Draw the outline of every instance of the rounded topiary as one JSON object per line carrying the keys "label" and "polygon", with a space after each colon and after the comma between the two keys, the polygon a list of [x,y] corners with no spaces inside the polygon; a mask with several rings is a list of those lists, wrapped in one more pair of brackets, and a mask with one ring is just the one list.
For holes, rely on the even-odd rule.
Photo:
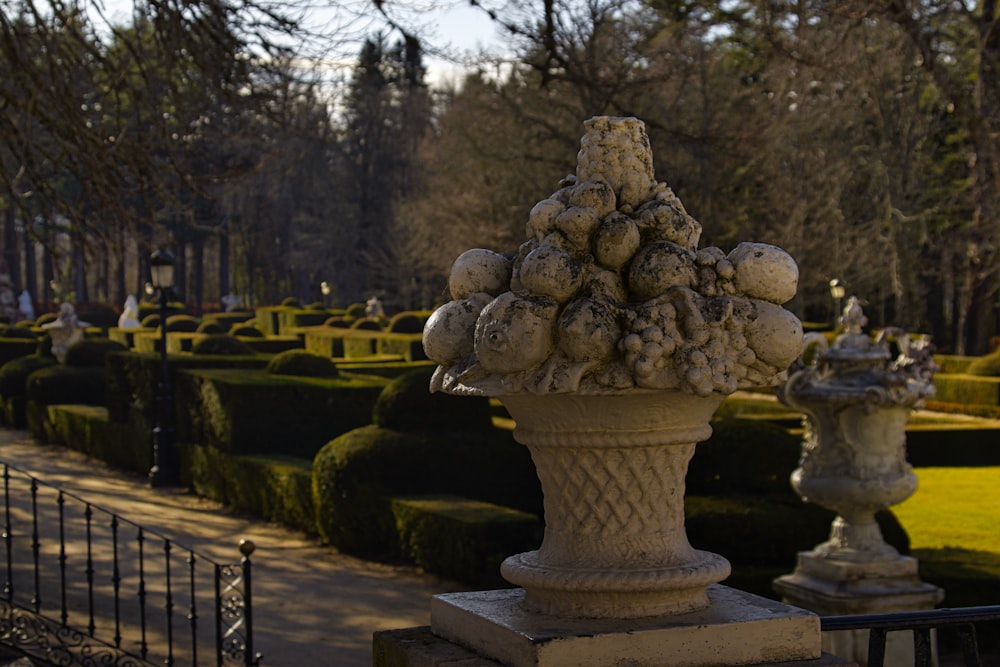
{"label": "rounded topiary", "polygon": [[216,334],[225,333],[225,329],[217,322],[213,321],[203,321],[198,326],[196,330],[198,333],[209,334]]}
{"label": "rounded topiary", "polygon": [[13,326],[20,328],[30,328],[36,326],[35,320],[31,319],[23,319],[25,320],[20,320]]}
{"label": "rounded topiary", "polygon": [[35,325],[40,327],[45,324],[56,321],[58,319],[58,315],[55,313],[43,313],[36,318]]}
{"label": "rounded topiary", "polygon": [[161,319],[159,313],[152,313],[147,315],[141,319],[140,323],[142,327],[151,328],[156,328],[160,326]]}
{"label": "rounded topiary", "polygon": [[36,354],[13,359],[5,363],[0,369],[0,397],[7,399],[18,396],[24,396],[26,392],[26,384],[27,378],[33,371],[51,366],[57,363],[54,357],[38,355]]}
{"label": "rounded topiary", "polygon": [[317,310],[322,311],[327,309],[324,303],[320,301],[316,301],[309,304],[308,309],[313,310]]}
{"label": "rounded topiary", "polygon": [[298,308],[302,308],[301,302],[297,298],[293,297],[286,297],[281,301],[280,305],[286,307]]}
{"label": "rounded topiary", "polygon": [[229,333],[233,336],[239,336],[259,338],[265,337],[265,334],[259,329],[251,325],[243,325],[231,329]]}
{"label": "rounded topiary", "polygon": [[17,326],[9,326],[0,331],[0,338],[9,339],[23,339],[30,340],[38,338],[37,334],[31,329]]}
{"label": "rounded topiary", "polygon": [[373,318],[363,317],[363,318],[356,320],[351,323],[350,328],[362,330],[382,331],[382,327],[378,320]]}
{"label": "rounded topiary", "polygon": [[198,320],[193,316],[182,314],[167,316],[166,325],[168,332],[196,332],[199,325]]}
{"label": "rounded topiary", "polygon": [[967,373],[971,375],[989,377],[995,377],[1000,376],[1000,350],[978,358],[971,362],[967,369]]}
{"label": "rounded topiary", "polygon": [[324,322],[324,326],[338,328],[350,328],[350,321],[342,316],[334,316],[329,318]]}
{"label": "rounded topiary", "polygon": [[382,428],[406,431],[453,431],[484,430],[493,429],[489,400],[483,397],[458,396],[439,392],[431,394],[429,387],[434,367],[426,366],[404,374],[392,381],[381,393],[373,409],[373,422]]}
{"label": "rounded topiary", "polygon": [[325,378],[336,377],[338,373],[337,367],[331,359],[302,349],[285,350],[275,355],[268,363],[265,370],[269,374]]}
{"label": "rounded topiary", "polygon": [[355,303],[348,306],[344,315],[346,319],[353,320],[363,318],[366,316],[366,305],[361,303]]}
{"label": "rounded topiary", "polygon": [[233,356],[250,355],[254,355],[254,350],[246,343],[228,334],[210,334],[199,340],[193,344],[191,352],[196,355],[228,355]]}
{"label": "rounded topiary", "polygon": [[64,358],[64,365],[75,367],[92,367],[103,368],[105,364],[105,358],[109,353],[127,351],[126,347],[118,342],[106,339],[87,339],[76,342],[69,347]]}
{"label": "rounded topiary", "polygon": [[402,312],[393,316],[390,320],[387,328],[389,332],[398,333],[409,333],[411,334],[422,333],[425,320],[426,319],[415,313],[411,312]]}

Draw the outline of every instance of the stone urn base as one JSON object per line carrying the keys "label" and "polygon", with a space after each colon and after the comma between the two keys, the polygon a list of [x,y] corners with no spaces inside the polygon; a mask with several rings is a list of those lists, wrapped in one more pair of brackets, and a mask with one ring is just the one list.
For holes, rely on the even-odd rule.
{"label": "stone urn base", "polygon": [[[912,557],[897,555],[893,558],[870,560],[850,560],[831,558],[815,551],[799,553],[797,566],[793,573],[775,579],[773,586],[784,602],[813,611],[823,616],[897,612],[932,609],[944,598],[944,590],[920,580],[917,561]],[[822,633],[823,650],[862,665],[867,665],[868,630],[846,630]],[[886,648],[886,665],[901,666],[914,664],[913,636],[911,632],[888,633]]]}
{"label": "stone urn base", "polygon": [[[524,591],[518,589],[439,595],[431,600],[431,632],[436,636],[506,667],[607,667],[611,665],[631,665],[647,667],[691,667],[792,664],[798,667],[841,666],[852,664],[821,655],[819,617],[806,611],[718,584],[708,588],[709,606],[699,611],[633,620],[557,618],[525,611]],[[449,650],[451,660],[458,658]],[[469,662],[476,665],[493,663]]]}

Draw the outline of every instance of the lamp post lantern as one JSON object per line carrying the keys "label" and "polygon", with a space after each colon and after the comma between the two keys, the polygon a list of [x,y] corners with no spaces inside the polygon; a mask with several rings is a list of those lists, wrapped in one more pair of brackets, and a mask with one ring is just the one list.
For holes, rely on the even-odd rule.
{"label": "lamp post lantern", "polygon": [[841,312],[841,308],[842,300],[846,293],[846,288],[843,282],[838,277],[830,280],[829,285],[830,293],[834,303],[834,315],[833,320],[834,328],[836,329]]}
{"label": "lamp post lantern", "polygon": [[320,289],[323,299],[324,308],[329,308],[329,299],[332,289],[330,283],[326,281],[322,281],[320,285]]}
{"label": "lamp post lantern", "polygon": [[152,466],[149,472],[149,482],[152,487],[175,485],[179,484],[179,458],[175,440],[172,415],[173,404],[172,389],[170,385],[167,351],[167,307],[170,292],[174,285],[175,256],[167,250],[160,249],[152,253],[149,260],[152,287],[158,292],[160,316],[161,335],[160,348],[161,371],[156,395],[157,409],[157,419],[153,434]]}

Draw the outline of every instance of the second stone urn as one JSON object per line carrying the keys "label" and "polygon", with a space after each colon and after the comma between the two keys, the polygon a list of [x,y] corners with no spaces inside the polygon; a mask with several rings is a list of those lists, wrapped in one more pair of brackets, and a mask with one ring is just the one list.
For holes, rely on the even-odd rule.
{"label": "second stone urn", "polygon": [[798,266],[786,252],[768,244],[742,243],[729,253],[713,247],[698,248],[701,229],[667,185],[654,179],[652,154],[643,123],[635,118],[595,117],[586,122],[575,173],[563,179],[558,190],[535,205],[527,218],[526,240],[514,254],[478,248],[461,254],[452,267],[448,286],[452,300],[433,312],[424,329],[426,355],[439,364],[430,390],[498,397],[516,420],[515,438],[531,450],[544,493],[545,533],[540,549],[508,558],[501,567],[504,578],[524,589],[524,605],[531,611],[562,618],[633,619],[694,612],[710,605],[709,587],[727,577],[731,568],[723,557],[691,548],[684,529],[684,478],[696,444],[710,435],[709,419],[725,396],[742,387],[776,385],[786,380],[785,369],[802,351],[802,329],[797,317],[780,306],[796,294]]}

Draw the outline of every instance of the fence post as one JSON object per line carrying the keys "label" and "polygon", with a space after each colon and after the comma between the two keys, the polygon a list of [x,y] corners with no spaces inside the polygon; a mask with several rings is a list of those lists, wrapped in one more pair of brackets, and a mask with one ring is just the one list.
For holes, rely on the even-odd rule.
{"label": "fence post", "polygon": [[252,563],[250,557],[255,549],[255,545],[251,540],[241,539],[239,546],[239,550],[243,557],[241,561],[244,586],[244,601],[245,639],[244,661],[245,667],[255,667],[259,662],[259,656],[255,656],[253,645],[252,583]]}

